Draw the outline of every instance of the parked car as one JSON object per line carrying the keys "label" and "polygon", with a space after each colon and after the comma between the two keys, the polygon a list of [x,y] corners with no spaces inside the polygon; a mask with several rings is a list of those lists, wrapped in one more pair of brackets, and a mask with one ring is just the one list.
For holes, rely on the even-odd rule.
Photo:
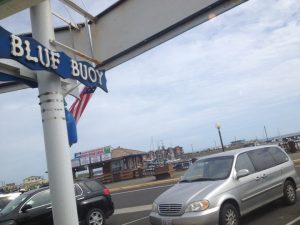
{"label": "parked car", "polygon": [[[50,189],[46,187],[41,189],[32,190],[22,194],[17,198],[9,203],[0,213],[0,225],[47,225],[53,224],[52,215],[52,209],[50,193]],[[97,180],[83,180],[75,183],[75,190],[78,214],[79,220],[81,224],[90,225],[104,225],[107,218],[112,215],[114,211],[114,207],[109,190]]]}
{"label": "parked car", "polygon": [[151,225],[183,225],[187,224],[200,225],[240,225],[240,217],[259,207],[277,199],[282,198],[286,204],[295,204],[297,197],[296,189],[300,184],[300,179],[296,172],[294,164],[284,150],[277,146],[270,145],[268,146],[252,147],[229,151],[201,158],[195,162],[191,168],[185,173],[180,182],[162,194],[154,201],[150,218]]}
{"label": "parked car", "polygon": [[13,192],[15,193],[0,194],[0,211],[10,202],[16,198],[22,193],[20,192]]}

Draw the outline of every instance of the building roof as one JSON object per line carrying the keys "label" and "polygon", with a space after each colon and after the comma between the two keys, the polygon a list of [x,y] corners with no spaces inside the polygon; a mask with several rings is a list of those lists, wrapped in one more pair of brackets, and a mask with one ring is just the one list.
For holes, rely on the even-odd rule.
{"label": "building roof", "polygon": [[127,149],[119,147],[112,150],[112,159],[117,158],[123,157],[126,156],[139,155],[144,154],[148,154],[145,152],[137,150]]}
{"label": "building roof", "polygon": [[26,178],[24,178],[25,181],[25,179],[38,178],[42,178],[42,176],[30,176]]}

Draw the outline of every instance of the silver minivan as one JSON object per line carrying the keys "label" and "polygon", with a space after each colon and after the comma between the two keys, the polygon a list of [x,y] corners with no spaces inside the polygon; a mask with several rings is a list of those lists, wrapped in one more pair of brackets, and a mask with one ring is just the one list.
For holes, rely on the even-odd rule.
{"label": "silver minivan", "polygon": [[287,154],[280,147],[272,145],[252,147],[229,151],[208,156],[199,159],[193,165],[185,174],[177,184],[163,193],[154,201],[150,218],[151,225],[213,225],[217,224],[224,225],[240,225],[240,217],[259,207],[277,199],[282,198],[286,204],[294,204],[297,199],[297,194],[296,190],[300,185],[300,179],[296,172],[294,164]]}

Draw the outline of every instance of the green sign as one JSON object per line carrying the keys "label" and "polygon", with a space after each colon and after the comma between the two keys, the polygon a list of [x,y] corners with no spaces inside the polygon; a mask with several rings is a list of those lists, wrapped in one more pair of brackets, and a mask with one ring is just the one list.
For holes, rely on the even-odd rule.
{"label": "green sign", "polygon": [[112,152],[111,151],[110,147],[104,147],[104,154],[108,154]]}

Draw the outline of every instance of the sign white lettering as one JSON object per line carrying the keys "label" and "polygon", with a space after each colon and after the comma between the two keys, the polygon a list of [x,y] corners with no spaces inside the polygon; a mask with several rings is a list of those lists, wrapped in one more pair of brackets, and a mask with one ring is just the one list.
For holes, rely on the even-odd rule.
{"label": "sign white lettering", "polygon": [[[56,73],[61,74],[69,74],[72,78],[76,79],[85,84],[88,84],[88,86],[96,86],[100,87],[107,92],[106,83],[105,72],[102,70],[98,70],[90,64],[85,62],[79,62],[68,57],[63,54],[62,55],[58,52],[53,51],[47,48],[36,42],[32,43],[22,37],[17,36],[13,34],[10,34],[10,52],[12,56],[18,58],[21,63],[29,63],[32,65],[39,65],[46,69],[53,69]],[[69,66],[69,68],[65,68]]]}
{"label": "sign white lettering", "polygon": [[[60,54],[56,52],[49,50],[46,48],[44,48],[44,55],[42,52],[43,47],[39,45],[37,46],[38,50],[38,57],[34,56],[31,56],[31,53],[30,42],[26,40],[24,41],[25,49],[22,47],[23,43],[21,38],[17,36],[13,35],[11,35],[11,53],[12,55],[18,57],[23,57],[24,53],[25,54],[26,60],[29,61],[42,64],[44,67],[48,68],[50,65],[52,69],[57,69],[59,64],[60,64],[60,59],[59,61]],[[47,59],[46,64],[44,57]]]}
{"label": "sign white lettering", "polygon": [[88,66],[76,61],[72,59],[71,58],[71,63],[72,75],[75,77],[82,76],[80,77],[84,80],[88,80],[93,83],[95,83],[98,79],[101,85],[102,84],[101,79],[104,73],[102,71],[96,70],[92,67],[88,67]]}

